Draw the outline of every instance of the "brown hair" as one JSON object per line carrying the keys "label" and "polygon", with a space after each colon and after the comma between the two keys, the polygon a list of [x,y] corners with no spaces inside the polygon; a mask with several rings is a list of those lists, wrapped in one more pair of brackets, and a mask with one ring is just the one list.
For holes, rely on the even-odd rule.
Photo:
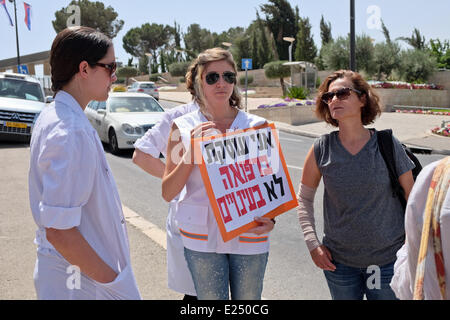
{"label": "brown hair", "polygon": [[[232,66],[234,72],[237,73],[237,67],[230,52],[221,48],[213,48],[202,51],[189,67],[185,77],[186,79],[186,86],[193,98],[198,104],[201,110],[204,110],[205,106],[204,96],[202,86],[202,75],[207,65],[212,62],[224,60]],[[230,106],[242,109],[241,102],[241,95],[238,87],[235,85],[231,96],[229,100]]]}
{"label": "brown hair", "polygon": [[379,97],[367,82],[363,79],[361,75],[350,70],[340,70],[331,74],[327,77],[319,88],[319,90],[316,101],[316,116],[320,119],[338,128],[339,124],[338,121],[332,118],[328,105],[322,101],[322,95],[328,91],[331,83],[337,79],[348,78],[352,83],[354,88],[362,93],[357,95],[360,97],[365,96],[367,101],[361,111],[361,120],[363,125],[367,125],[373,123],[377,116],[381,115],[381,103]]}
{"label": "brown hair", "polygon": [[50,55],[51,74],[52,82],[52,89],[55,94],[65,85],[70,82],[74,75],[79,72],[79,66],[81,62],[86,61],[92,66],[104,57],[107,53],[109,47],[113,45],[111,40],[104,34],[92,28],[80,26],[82,27],[73,27],[67,28],[58,33],[53,42]]}

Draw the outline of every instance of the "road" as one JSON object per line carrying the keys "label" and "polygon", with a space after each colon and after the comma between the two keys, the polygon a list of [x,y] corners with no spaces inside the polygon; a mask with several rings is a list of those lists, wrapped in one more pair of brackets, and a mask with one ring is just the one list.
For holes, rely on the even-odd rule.
{"label": "road", "polygon": [[[322,271],[315,267],[305,246],[295,210],[291,210],[277,218],[277,224],[271,235],[271,247],[268,265],[265,278],[263,296],[267,299],[329,299],[328,289]],[[107,158],[117,183],[123,204],[163,230],[165,229],[168,205],[160,196],[161,192],[160,180],[145,173],[131,162],[132,152],[124,152],[118,156],[111,155],[106,146]],[[280,141],[293,185],[297,189],[301,176],[301,168],[307,153],[315,139],[280,132]],[[323,218],[322,213],[322,203],[323,187],[322,182],[317,192],[315,203],[318,234],[322,235]],[[444,157],[440,155],[417,155],[423,166]],[[162,101],[163,108],[174,108],[174,103]],[[285,285],[288,279],[290,285]]]}

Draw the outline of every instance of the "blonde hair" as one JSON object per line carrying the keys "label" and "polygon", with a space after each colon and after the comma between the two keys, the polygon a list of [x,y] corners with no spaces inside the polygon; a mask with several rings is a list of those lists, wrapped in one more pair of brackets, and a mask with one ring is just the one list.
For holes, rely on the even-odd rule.
{"label": "blonde hair", "polygon": [[[209,63],[223,60],[229,63],[232,67],[234,72],[237,74],[237,68],[232,55],[229,51],[221,48],[211,48],[213,49],[208,49],[199,54],[198,56],[189,67],[185,77],[186,81],[186,85],[192,96],[199,106],[202,112],[206,111],[205,97],[203,92],[202,83],[202,76],[204,71]],[[241,102],[241,95],[238,87],[234,85],[233,92],[229,100],[230,106],[235,108],[242,109]]]}

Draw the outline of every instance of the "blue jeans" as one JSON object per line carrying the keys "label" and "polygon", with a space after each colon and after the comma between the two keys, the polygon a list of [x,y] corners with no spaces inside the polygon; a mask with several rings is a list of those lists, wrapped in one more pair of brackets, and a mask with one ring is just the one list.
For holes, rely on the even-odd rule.
{"label": "blue jeans", "polygon": [[199,300],[229,300],[229,290],[230,288],[232,300],[260,300],[263,288],[263,281],[269,253],[250,255],[226,254],[209,253],[194,251],[185,248],[185,257],[189,268],[191,272],[197,294]]}
{"label": "blue jeans", "polygon": [[357,268],[348,266],[332,261],[336,268],[334,272],[324,270],[325,275],[331,295],[333,300],[362,300],[365,293],[367,300],[395,300],[397,299],[393,291],[390,286],[390,283],[394,273],[394,262],[381,266],[371,266],[367,268]]}

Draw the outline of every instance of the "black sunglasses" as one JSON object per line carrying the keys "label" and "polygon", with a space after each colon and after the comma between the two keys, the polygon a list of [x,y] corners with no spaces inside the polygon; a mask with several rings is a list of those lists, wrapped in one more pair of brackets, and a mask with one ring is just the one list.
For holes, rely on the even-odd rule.
{"label": "black sunglasses", "polygon": [[361,91],[351,88],[341,88],[334,92],[327,92],[322,95],[321,99],[324,103],[328,105],[332,100],[335,96],[340,100],[344,100],[348,98],[350,96],[351,92],[352,91],[357,93],[361,96]]}
{"label": "black sunglasses", "polygon": [[102,67],[106,69],[110,72],[110,76],[111,76],[115,73],[117,68],[117,63],[115,62],[110,63],[112,64],[107,64],[96,62],[98,63],[94,63],[93,65]]}
{"label": "black sunglasses", "polygon": [[[211,72],[207,74],[205,78],[207,84],[209,85],[213,85],[218,82],[218,81],[220,77],[219,73],[215,72]],[[229,71],[226,71],[222,74],[223,80],[230,84],[236,84],[236,73]]]}

